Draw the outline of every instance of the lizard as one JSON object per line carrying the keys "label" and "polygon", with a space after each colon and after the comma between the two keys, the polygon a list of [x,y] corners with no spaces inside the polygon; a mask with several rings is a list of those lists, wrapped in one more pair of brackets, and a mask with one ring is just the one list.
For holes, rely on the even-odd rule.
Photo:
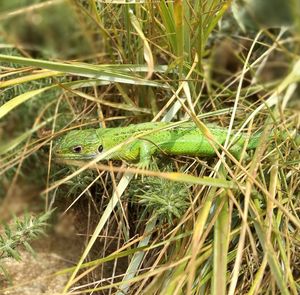
{"label": "lizard", "polygon": [[[193,122],[185,122],[181,124],[175,124],[164,122],[149,122],[147,123],[134,124],[126,127],[104,128],[76,130],[70,131],[58,140],[54,146],[54,156],[59,159],[72,160],[93,160],[99,155],[123,142],[125,143],[117,150],[107,155],[104,160],[122,160],[128,162],[137,162],[140,167],[148,167],[152,156],[158,153],[169,155],[204,156],[212,156],[216,155],[216,148],[213,147],[212,143]],[[246,150],[254,149],[258,146],[261,133],[259,132],[249,136],[246,132],[242,132],[230,147],[229,152],[237,158],[246,144]],[[214,125],[208,126],[218,149],[218,145],[223,145],[226,140],[228,129]],[[300,134],[295,137],[296,145],[300,145]],[[285,134],[284,138],[288,137]]]}

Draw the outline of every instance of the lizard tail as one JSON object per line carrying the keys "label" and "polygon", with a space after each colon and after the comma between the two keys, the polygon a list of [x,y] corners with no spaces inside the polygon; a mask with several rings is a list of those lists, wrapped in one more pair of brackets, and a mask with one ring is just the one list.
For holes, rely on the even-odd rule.
{"label": "lizard tail", "polygon": [[[292,138],[292,139],[296,144],[296,146],[300,147],[300,133],[295,134],[297,135],[292,136],[289,133],[285,132],[280,134],[280,133],[275,134],[275,132],[271,132],[270,139],[271,141],[276,135],[277,139],[284,140],[289,139],[287,138]],[[249,149],[253,149],[257,147],[258,146],[260,137],[261,137],[261,133],[256,133],[258,134],[254,134],[249,141],[248,146]]]}
{"label": "lizard tail", "polygon": [[291,133],[285,132],[283,133],[278,135],[278,138],[281,140],[285,140],[289,139],[293,141],[296,145],[296,146],[300,147],[300,133],[298,133],[295,135],[291,135]]}

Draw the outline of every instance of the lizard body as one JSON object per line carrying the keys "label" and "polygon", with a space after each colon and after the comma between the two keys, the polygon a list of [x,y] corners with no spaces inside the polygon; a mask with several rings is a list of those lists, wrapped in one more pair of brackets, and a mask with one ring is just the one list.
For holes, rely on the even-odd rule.
{"label": "lizard body", "polygon": [[[91,160],[100,154],[121,143],[126,142],[123,146],[104,159],[111,159],[124,160],[130,162],[137,162],[147,165],[154,154],[159,153],[170,155],[211,156],[216,154],[215,150],[210,142],[207,138],[193,122],[186,122],[176,126],[172,126],[171,123],[159,122],[155,123],[152,122],[126,126],[128,127],[106,128],[78,130],[70,131],[58,141],[54,149],[55,156],[59,158],[77,160]],[[246,133],[241,133],[229,150],[236,158],[247,142],[247,150],[253,149],[257,147],[259,142],[260,132],[250,136]],[[223,145],[226,139],[228,130],[220,127],[208,125],[214,139],[218,144]],[[299,136],[295,140],[300,141]]]}
{"label": "lizard body", "polygon": [[[124,160],[130,162],[137,162],[144,163],[148,162],[153,154],[160,153],[170,155],[211,156],[215,155],[215,150],[205,135],[196,126],[193,122],[186,122],[178,126],[172,127],[171,123],[155,122],[132,125],[126,127],[74,130],[69,132],[56,143],[54,150],[55,156],[59,158],[77,160],[89,160],[93,159],[98,155],[123,142],[129,141],[117,151],[111,154],[107,159]],[[208,125],[215,141],[221,145],[225,142],[228,130],[220,127]],[[237,157],[249,137],[246,133],[241,133],[235,143],[230,147],[229,151]],[[250,136],[247,146],[247,150],[253,149],[257,147],[260,134],[258,133]],[[133,140],[128,140],[133,137]]]}

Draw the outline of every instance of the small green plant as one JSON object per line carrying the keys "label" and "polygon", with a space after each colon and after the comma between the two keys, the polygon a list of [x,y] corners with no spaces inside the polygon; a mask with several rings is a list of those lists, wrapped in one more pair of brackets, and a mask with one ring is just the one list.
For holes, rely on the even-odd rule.
{"label": "small green plant", "polygon": [[153,219],[155,218],[161,222],[167,221],[169,224],[173,224],[175,218],[180,218],[188,208],[190,203],[189,200],[189,185],[183,183],[171,181],[163,178],[155,177],[144,177],[142,182],[140,179],[132,182],[129,189],[129,194],[133,199],[137,198],[139,203],[143,206],[144,210],[144,214],[150,213]]}
{"label": "small green plant", "polygon": [[[29,242],[39,237],[45,233],[45,229],[48,225],[48,221],[54,211],[52,210],[39,215],[34,217],[28,213],[25,214],[23,218],[13,217],[12,225],[4,224],[4,232],[0,236],[0,259],[11,257],[20,262],[21,258],[19,248],[23,246],[26,250],[34,255],[34,251],[30,245]],[[2,267],[1,260],[0,261],[0,267]]]}

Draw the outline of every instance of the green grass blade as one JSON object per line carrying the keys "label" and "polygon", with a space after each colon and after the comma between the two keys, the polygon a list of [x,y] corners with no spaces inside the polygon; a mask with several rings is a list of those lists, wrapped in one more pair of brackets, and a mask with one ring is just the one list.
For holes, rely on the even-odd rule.
{"label": "green grass blade", "polygon": [[50,89],[55,87],[55,85],[51,86],[48,86],[40,89],[29,91],[20,95],[17,96],[10,100],[0,107],[0,119],[2,118],[12,110],[21,104],[34,97]]}
{"label": "green grass blade", "polygon": [[[122,295],[127,293],[130,286],[129,282],[136,274],[137,273],[145,254],[144,250],[140,252],[135,252],[135,253],[126,271],[126,273],[122,281],[125,283],[120,286],[120,290],[115,294],[119,295]],[[145,238],[139,242],[138,247],[138,248],[147,246],[150,240],[151,236],[151,235],[148,234],[153,231],[155,227],[157,220],[156,218],[152,218],[147,224],[144,231]]]}
{"label": "green grass blade", "polygon": [[214,227],[213,256],[213,261],[212,288],[212,295],[226,295],[227,261],[228,250],[230,230],[230,219],[229,211],[228,198],[224,192],[218,199],[216,203],[216,207],[223,206],[219,214]]}
{"label": "green grass blade", "polygon": [[96,67],[92,65],[88,64],[71,62],[67,63],[48,61],[38,59],[34,59],[15,56],[11,56],[5,55],[0,54],[0,61],[10,62],[27,66],[30,66],[47,69],[60,72],[91,78],[95,78],[100,80],[130,84],[139,85],[151,86],[158,87],[167,87],[160,83],[141,78],[141,77],[130,75],[123,71],[116,69],[112,69],[107,65],[99,65]]}

